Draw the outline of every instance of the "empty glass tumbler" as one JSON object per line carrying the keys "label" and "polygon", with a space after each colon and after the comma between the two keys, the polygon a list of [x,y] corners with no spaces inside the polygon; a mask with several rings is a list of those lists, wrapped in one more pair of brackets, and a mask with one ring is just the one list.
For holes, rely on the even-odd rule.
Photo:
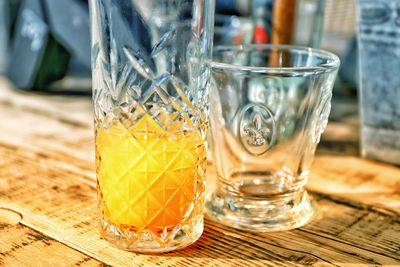
{"label": "empty glass tumbler", "polygon": [[310,167],[320,136],[327,124],[333,85],[339,65],[338,57],[330,53],[315,49],[281,45],[249,45],[245,46],[235,46],[215,47],[214,58],[211,64],[210,119],[211,123],[213,160],[216,166],[218,182],[213,192],[207,197],[206,206],[209,214],[221,223],[237,228],[254,231],[272,231],[285,230],[301,226],[311,220],[316,213],[315,206],[304,188],[310,173]]}
{"label": "empty glass tumbler", "polygon": [[199,238],[203,230],[203,214],[206,155],[205,145],[208,121],[208,94],[207,90],[208,74],[204,61],[210,55],[214,8],[213,0],[128,0],[90,0],[92,41],[93,98],[95,115],[96,159],[98,202],[102,237],[124,249],[142,252],[163,252],[187,246]]}

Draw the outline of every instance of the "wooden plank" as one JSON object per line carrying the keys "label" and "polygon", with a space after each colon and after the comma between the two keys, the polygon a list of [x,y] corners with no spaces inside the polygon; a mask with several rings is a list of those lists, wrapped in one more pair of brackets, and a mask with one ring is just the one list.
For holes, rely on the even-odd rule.
{"label": "wooden plank", "polygon": [[0,105],[7,107],[12,107],[23,110],[30,113],[41,114],[63,122],[86,128],[91,126],[92,121],[92,105],[88,97],[80,96],[61,96],[49,93],[31,92],[20,91],[14,88],[4,77],[0,76]]}
{"label": "wooden plank", "polygon": [[11,266],[15,267],[36,266],[105,266],[104,264],[90,257],[64,245],[40,233],[22,225],[18,224],[11,226],[6,226],[4,225],[0,227],[0,266]]}
{"label": "wooden plank", "polygon": [[361,204],[365,208],[371,208],[383,210],[400,214],[400,167],[372,160],[360,158],[359,145],[359,123],[358,116],[354,115],[350,115],[340,119],[346,123],[333,122],[329,122],[327,129],[322,137],[312,169],[311,178],[308,184],[308,188],[314,191],[326,194],[339,201],[344,200],[355,205]]}
{"label": "wooden plank", "polygon": [[338,201],[342,200],[347,202],[363,204],[365,208],[371,208],[383,210],[400,215],[400,169],[396,166],[358,158],[353,156],[321,155],[316,158],[313,166],[310,180],[308,184],[308,188],[313,191],[323,193],[329,195]]}
{"label": "wooden plank", "polygon": [[[0,139],[9,144],[23,144],[40,151],[45,150],[54,152],[48,157],[61,159],[73,155],[77,160],[72,164],[68,164],[69,168],[78,169],[87,176],[95,179],[92,165],[88,164],[81,165],[81,160],[94,162],[92,121],[93,117],[89,98],[68,98],[56,96],[14,92],[6,81],[0,77],[0,114],[3,114],[0,123]],[[335,122],[330,122],[320,144],[312,169],[310,181],[307,186],[313,191],[338,197],[345,200],[371,205],[400,213],[400,168],[396,166],[360,158],[358,156],[358,141],[359,137],[358,122],[352,117],[350,122],[346,124]],[[65,161],[58,161],[58,164],[64,164]],[[18,117],[18,124],[14,119]]]}
{"label": "wooden plank", "polygon": [[[375,264],[400,265],[400,255],[398,195],[396,189],[399,184],[400,172],[397,167],[360,159],[351,154],[343,156],[339,153],[321,153],[316,159],[309,188],[315,192],[322,211],[320,218],[300,229],[281,233],[257,234],[238,231],[219,225],[207,218],[205,232],[198,242],[185,250],[161,255],[142,255],[118,250],[99,238],[97,233],[93,144],[90,106],[87,101],[56,104],[63,100],[56,97],[21,96],[8,91],[6,104],[0,95],[0,163],[0,207],[15,211],[23,215],[22,224],[102,262],[116,266],[123,265],[151,266],[155,265],[172,266],[201,265],[212,266],[219,265],[284,266],[313,264],[317,266]],[[210,167],[209,177],[215,177]],[[53,102],[57,109],[49,108]],[[68,112],[77,114],[70,118]],[[36,100],[44,104],[37,106]],[[367,178],[372,173],[374,178]],[[346,140],[345,133],[341,137]]]}
{"label": "wooden plank", "polygon": [[[334,202],[323,198],[319,200],[319,204],[324,211],[324,215],[313,223],[299,230],[269,234],[252,234],[229,229],[207,219],[205,232],[202,238],[193,246],[181,251],[160,256],[149,256],[125,252],[114,248],[98,237],[96,218],[95,184],[92,179],[70,169],[64,169],[44,155],[48,152],[43,150],[40,154],[25,148],[0,145],[0,158],[7,158],[7,162],[0,168],[0,177],[7,179],[7,189],[0,190],[0,207],[5,207],[23,214],[22,223],[107,264],[117,265],[130,264],[145,265],[164,264],[173,266],[177,263],[188,264],[233,265],[250,263],[261,266],[267,264],[288,266],[297,263],[302,264],[324,262],[333,264],[400,264],[400,236],[393,234],[400,231],[398,216],[371,211],[366,214],[365,210]],[[20,162],[17,174],[13,162]],[[77,161],[72,156],[69,162]]]}

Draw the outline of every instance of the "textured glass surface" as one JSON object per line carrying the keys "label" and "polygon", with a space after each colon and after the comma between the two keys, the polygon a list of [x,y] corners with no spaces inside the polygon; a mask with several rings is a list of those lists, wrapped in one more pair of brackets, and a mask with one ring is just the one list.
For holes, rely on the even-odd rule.
{"label": "textured glass surface", "polygon": [[333,86],[339,62],[336,56],[322,51],[290,46],[253,46],[216,48],[211,72],[212,80],[210,103],[211,109],[210,113],[213,142],[212,148],[216,163],[219,183],[218,188],[210,198],[207,207],[211,215],[226,224],[247,230],[268,231],[288,229],[302,225],[315,215],[315,211],[310,202],[304,189],[308,177],[315,150],[328,121]]}
{"label": "textured glass surface", "polygon": [[206,152],[205,147],[208,119],[207,71],[203,63],[211,48],[210,38],[212,31],[212,1],[190,1],[186,0],[164,1],[123,1],[91,0],[92,36],[93,98],[95,114],[97,182],[102,236],[122,248],[146,252],[161,252],[183,247],[193,242],[201,235],[203,228],[203,207]]}

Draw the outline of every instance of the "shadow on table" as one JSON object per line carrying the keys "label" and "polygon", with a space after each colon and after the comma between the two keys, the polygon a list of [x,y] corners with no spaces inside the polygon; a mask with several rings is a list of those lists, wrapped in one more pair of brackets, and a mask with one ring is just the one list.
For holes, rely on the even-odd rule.
{"label": "shadow on table", "polygon": [[[400,266],[400,222],[398,213],[391,211],[384,212],[344,200],[349,198],[336,198],[323,194],[314,193],[320,209],[319,216],[307,225],[301,228],[289,231],[270,233],[253,233],[236,230],[217,223],[206,216],[204,233],[196,243],[185,249],[165,254],[168,257],[181,257],[187,259],[195,259],[196,263],[202,262],[206,265],[231,266],[285,266],[297,264],[302,265],[316,265],[320,264],[346,266],[375,266],[379,265]],[[359,156],[359,143],[358,136],[354,136],[345,126],[341,128],[336,126],[323,138],[318,148],[317,155]],[[357,192],[360,199],[367,199],[381,194],[375,191],[373,195]],[[338,133],[337,129],[342,130],[343,134],[337,138]],[[350,126],[351,130],[358,127]]]}
{"label": "shadow on table", "polygon": [[[289,265],[294,264],[311,265],[324,262],[338,265],[357,264],[369,264],[373,265],[382,264],[400,264],[400,257],[395,257],[400,250],[389,252],[384,249],[374,249],[381,241],[373,242],[376,237],[368,236],[368,230],[364,232],[355,227],[350,226],[360,220],[359,216],[366,214],[352,214],[351,208],[345,210],[336,208],[335,212],[318,216],[314,221],[302,228],[284,232],[266,233],[253,233],[236,230],[216,223],[206,215],[205,230],[202,236],[196,243],[185,249],[163,255],[173,257],[196,258],[196,262],[202,262],[212,264],[225,264],[236,265],[247,264],[251,266],[261,265],[260,266]],[[330,208],[326,203],[321,203],[322,208]],[[395,239],[392,244],[400,249]],[[400,222],[396,227],[400,232]],[[353,235],[359,238],[352,239]]]}
{"label": "shadow on table", "polygon": [[360,149],[358,141],[350,140],[334,140],[322,139],[319,145],[318,146],[316,154],[319,155],[330,155],[351,156],[359,156],[360,153],[359,150]]}

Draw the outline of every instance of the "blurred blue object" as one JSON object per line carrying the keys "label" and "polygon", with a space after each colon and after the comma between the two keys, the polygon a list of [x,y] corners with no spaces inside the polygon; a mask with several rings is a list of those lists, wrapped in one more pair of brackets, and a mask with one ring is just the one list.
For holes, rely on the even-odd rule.
{"label": "blurred blue object", "polygon": [[9,18],[9,10],[8,1],[10,0],[0,0],[0,73],[3,73],[5,70],[7,62],[7,58],[9,42],[9,25],[10,27]]}
{"label": "blurred blue object", "polygon": [[235,45],[246,44],[251,43],[251,39],[252,31],[253,27],[251,18],[245,17],[234,16],[224,15],[217,15],[215,18],[214,41],[214,45]]}
{"label": "blurred blue object", "polygon": [[64,45],[70,53],[78,59],[86,68],[90,69],[90,40],[89,21],[88,6],[81,1],[61,0],[53,1],[55,0],[44,0],[46,13],[47,13],[47,22],[50,27],[51,34],[55,37],[55,39]]}
{"label": "blurred blue object", "polygon": [[239,12],[236,10],[235,1],[236,0],[217,0],[216,3],[216,12],[222,14],[229,14],[231,15],[236,14]]}
{"label": "blurred blue object", "polygon": [[[88,87],[86,82],[80,84],[85,84],[85,88],[66,88],[62,80],[69,79],[68,84],[78,84],[70,81],[76,81],[85,79],[90,81],[91,54],[90,49],[89,12],[87,0],[0,0],[0,73],[3,69],[12,83],[21,90],[68,91],[82,91],[91,92],[90,83]],[[118,45],[130,44],[135,50],[147,51],[147,64],[154,69],[155,65],[150,56],[151,48],[151,36],[143,22],[143,18],[130,1],[122,0],[112,0],[126,2],[125,6],[130,7],[125,10],[114,9],[112,18],[114,27],[129,27],[121,31],[113,30],[117,32],[121,32],[125,34],[118,39],[122,41]],[[6,66],[7,53],[11,59]],[[6,23],[10,15],[10,23]],[[106,6],[109,1],[105,1]]]}
{"label": "blurred blue object", "polygon": [[[90,80],[90,40],[88,7],[87,0],[61,0],[55,1],[49,0],[0,0],[4,5],[9,19],[7,36],[9,47],[7,52],[9,59],[4,71],[12,83],[18,88],[24,90],[43,90],[48,91],[51,86],[66,77],[71,77],[76,74],[81,78]],[[66,82],[58,85],[55,91],[64,91]],[[89,92],[90,84],[84,89]],[[0,20],[5,18],[0,15]],[[69,88],[74,92],[74,88]]]}
{"label": "blurred blue object", "polygon": [[357,39],[355,35],[354,37],[349,40],[348,46],[346,50],[342,56],[341,57],[342,66],[339,72],[339,76],[343,82],[344,82],[349,85],[353,88],[357,88],[358,82],[358,52]]}
{"label": "blurred blue object", "polygon": [[251,11],[251,8],[252,0],[216,0],[216,13],[219,14],[228,15],[232,15],[249,16]]}
{"label": "blurred blue object", "polygon": [[400,67],[400,40],[399,36],[400,6],[398,0],[382,0],[378,1],[364,0],[358,0],[358,40],[360,95],[361,133],[361,154],[366,157],[400,165],[400,77],[399,73]]}

